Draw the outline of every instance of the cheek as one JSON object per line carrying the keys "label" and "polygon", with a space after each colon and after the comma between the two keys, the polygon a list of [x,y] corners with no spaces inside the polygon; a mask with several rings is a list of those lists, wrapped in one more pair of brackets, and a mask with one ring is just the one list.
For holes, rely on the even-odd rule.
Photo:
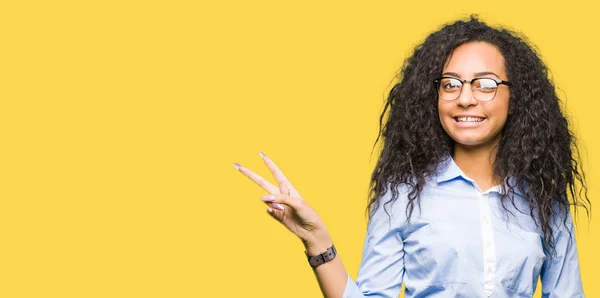
{"label": "cheek", "polygon": [[449,112],[452,108],[452,105],[450,105],[450,102],[443,102],[440,100],[438,100],[437,108],[438,112],[438,115],[440,119],[449,114]]}
{"label": "cheek", "polygon": [[448,134],[448,126],[452,123],[449,121],[454,121],[453,119],[449,117],[449,111],[451,108],[444,104],[448,104],[445,102],[439,102],[438,100],[438,120],[441,124],[445,132]]}
{"label": "cheek", "polygon": [[497,107],[496,107],[495,111],[496,117],[497,117],[504,123],[510,113],[510,106],[508,100],[504,101],[506,102],[502,102],[502,104]]}
{"label": "cheek", "polygon": [[495,109],[496,109],[497,113],[504,115],[508,115],[512,113],[510,105],[510,92],[507,90],[499,90],[497,95],[495,99],[494,100],[497,105]]}
{"label": "cheek", "polygon": [[503,103],[496,106],[491,110],[489,112],[490,120],[491,120],[488,133],[495,134],[500,133],[505,127],[509,112],[509,107],[508,103]]}

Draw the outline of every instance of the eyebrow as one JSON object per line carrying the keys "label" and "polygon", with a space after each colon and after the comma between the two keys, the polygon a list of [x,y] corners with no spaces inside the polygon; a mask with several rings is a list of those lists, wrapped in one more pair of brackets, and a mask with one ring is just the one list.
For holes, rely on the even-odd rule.
{"label": "eyebrow", "polygon": [[[489,75],[493,75],[499,78],[501,77],[499,76],[493,72],[489,71],[485,71],[483,72],[478,72],[474,74],[475,77],[479,77]],[[458,74],[453,72],[446,72],[441,75],[443,76],[447,75],[452,76],[459,78],[462,77]]]}

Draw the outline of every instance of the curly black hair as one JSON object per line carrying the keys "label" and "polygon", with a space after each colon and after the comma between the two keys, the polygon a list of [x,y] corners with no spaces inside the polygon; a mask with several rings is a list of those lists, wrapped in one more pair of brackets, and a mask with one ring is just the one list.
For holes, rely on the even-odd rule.
{"label": "curly black hair", "polygon": [[[471,15],[468,19],[453,22],[430,34],[404,62],[398,76],[398,81],[391,90],[379,121],[379,132],[375,144],[382,138],[383,147],[371,177],[367,210],[369,218],[380,203],[389,204],[398,198],[397,186],[403,184],[408,187],[408,201],[406,213],[409,222],[414,209],[415,201],[420,205],[419,197],[426,183],[432,176],[444,158],[453,154],[454,143],[441,126],[438,115],[437,96],[433,80],[440,76],[447,58],[458,46],[471,42],[485,42],[495,46],[504,57],[507,76],[511,83],[508,115],[493,165],[496,176],[514,182],[501,185],[509,193],[501,198],[503,208],[510,213],[505,204],[507,199],[514,205],[514,189],[526,190],[524,195],[529,202],[529,213],[535,222],[542,230],[545,243],[544,249],[555,255],[556,251],[551,222],[558,217],[566,225],[571,205],[584,207],[588,216],[591,209],[583,170],[579,162],[580,156],[576,140],[561,109],[559,99],[546,67],[534,47],[520,34],[504,28],[494,28],[479,20],[477,16]],[[388,202],[379,202],[389,187],[393,193]],[[384,121],[388,108],[389,113]]]}

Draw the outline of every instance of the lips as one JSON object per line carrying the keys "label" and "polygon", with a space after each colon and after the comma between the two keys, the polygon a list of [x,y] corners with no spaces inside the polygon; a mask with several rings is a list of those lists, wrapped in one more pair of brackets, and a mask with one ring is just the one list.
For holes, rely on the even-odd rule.
{"label": "lips", "polygon": [[456,122],[480,122],[484,120],[485,120],[485,118],[476,116],[460,116],[456,117],[453,117]]}

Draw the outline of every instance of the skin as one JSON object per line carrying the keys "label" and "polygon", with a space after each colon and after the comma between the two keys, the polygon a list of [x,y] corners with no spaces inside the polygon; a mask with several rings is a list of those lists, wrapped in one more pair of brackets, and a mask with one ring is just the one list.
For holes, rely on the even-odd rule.
{"label": "skin", "polygon": [[[493,176],[492,163],[496,148],[501,136],[501,132],[508,114],[509,91],[505,85],[501,85],[495,98],[491,102],[481,103],[475,100],[468,85],[456,101],[438,101],[439,118],[445,130],[455,142],[455,161],[465,174],[475,181],[484,190],[496,184],[497,180]],[[308,255],[313,256],[324,252],[333,242],[323,222],[313,208],[309,206],[275,163],[261,152],[260,156],[273,175],[277,185],[273,184],[244,166],[234,163],[235,168],[270,194],[262,196],[262,201],[269,206],[267,212],[301,240]],[[453,73],[456,77],[470,80],[480,72],[492,72],[497,75],[485,75],[507,80],[503,58],[497,49],[487,43],[468,43],[457,48],[444,67],[444,74]],[[324,297],[341,297],[345,289],[348,274],[339,256],[313,269]],[[458,125],[453,116],[467,114],[484,117],[484,121],[474,125]]]}
{"label": "skin", "polygon": [[[460,97],[455,101],[438,100],[439,119],[446,133],[455,141],[454,149],[454,160],[468,177],[475,180],[481,189],[485,190],[499,183],[499,177],[494,177],[493,164],[497,150],[497,146],[502,136],[502,131],[509,113],[509,102],[510,92],[509,87],[503,84],[499,85],[496,95],[492,101],[486,102],[479,102],[474,97],[469,83],[465,83]],[[504,64],[504,58],[497,48],[490,44],[482,42],[472,42],[457,47],[444,66],[443,74],[467,80],[480,77],[495,78],[508,81]],[[485,118],[480,122],[469,123],[463,122],[457,122],[456,117],[462,115],[475,116]]]}
{"label": "skin", "polygon": [[[235,168],[269,193],[261,198],[263,202],[269,206],[267,212],[275,219],[281,223],[301,240],[308,256],[315,256],[324,252],[332,246],[333,242],[323,222],[313,208],[308,205],[274,162],[260,151],[260,156],[273,175],[278,185],[273,184],[244,166],[234,163]],[[314,273],[324,297],[341,297],[346,287],[348,274],[339,256],[313,269]]]}

